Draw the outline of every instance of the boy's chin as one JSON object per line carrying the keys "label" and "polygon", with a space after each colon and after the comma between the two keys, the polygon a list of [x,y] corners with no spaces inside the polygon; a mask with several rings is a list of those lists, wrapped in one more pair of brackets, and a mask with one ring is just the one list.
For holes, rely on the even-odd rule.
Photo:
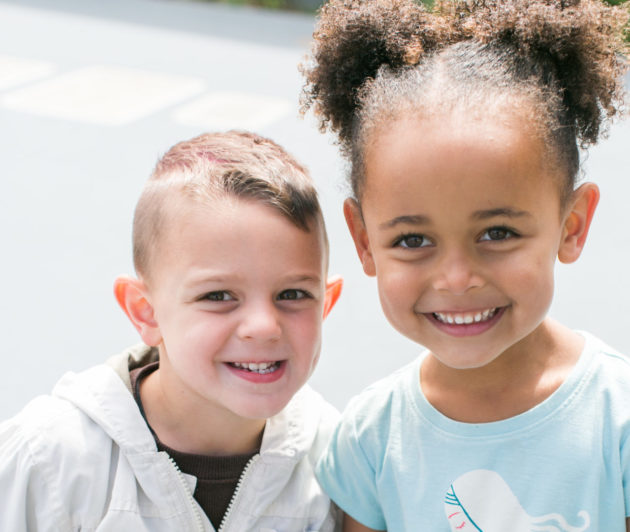
{"label": "boy's chin", "polygon": [[234,407],[231,412],[244,419],[254,421],[266,420],[282,412],[290,401],[291,397],[284,397],[280,398],[257,398]]}

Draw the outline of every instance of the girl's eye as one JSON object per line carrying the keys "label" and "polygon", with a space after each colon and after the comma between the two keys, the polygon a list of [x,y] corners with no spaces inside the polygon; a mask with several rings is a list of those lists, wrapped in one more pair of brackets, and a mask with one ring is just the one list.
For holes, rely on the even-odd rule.
{"label": "girl's eye", "polygon": [[394,247],[399,247],[411,249],[426,247],[432,245],[432,242],[426,237],[420,234],[409,234],[400,236],[394,243]]}
{"label": "girl's eye", "polygon": [[227,291],[215,291],[209,293],[205,295],[203,299],[210,301],[222,302],[223,301],[232,301],[236,299]]}
{"label": "girl's eye", "polygon": [[278,295],[277,300],[299,300],[311,297],[309,293],[303,290],[297,289],[288,289],[283,291]]}
{"label": "girl's eye", "polygon": [[482,241],[500,241],[509,239],[519,236],[513,231],[505,227],[493,227],[486,230],[481,236],[479,240]]}

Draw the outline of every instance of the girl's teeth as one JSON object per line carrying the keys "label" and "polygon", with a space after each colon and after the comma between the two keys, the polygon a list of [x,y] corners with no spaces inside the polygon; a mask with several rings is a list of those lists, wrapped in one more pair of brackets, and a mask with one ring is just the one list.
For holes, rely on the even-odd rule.
{"label": "girl's teeth", "polygon": [[478,312],[474,314],[449,314],[437,312],[433,314],[435,318],[444,323],[461,325],[464,324],[480,323],[489,319],[495,315],[497,308],[489,309],[482,312]]}

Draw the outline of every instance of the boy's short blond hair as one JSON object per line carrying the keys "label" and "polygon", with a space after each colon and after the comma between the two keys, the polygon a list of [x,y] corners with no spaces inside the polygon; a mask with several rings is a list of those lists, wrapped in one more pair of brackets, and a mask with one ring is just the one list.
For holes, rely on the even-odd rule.
{"label": "boy's short blond hair", "polygon": [[315,187],[306,170],[280,146],[271,140],[249,132],[230,131],[223,133],[209,133],[179,143],[170,148],[158,162],[143,190],[136,206],[133,224],[133,259],[137,274],[145,279],[150,276],[150,264],[155,259],[156,253],[168,222],[169,203],[189,199],[203,203],[226,197],[255,201],[267,205],[287,218],[291,223],[307,232],[311,230],[313,221],[321,228],[327,251],[328,245],[322,214]]}

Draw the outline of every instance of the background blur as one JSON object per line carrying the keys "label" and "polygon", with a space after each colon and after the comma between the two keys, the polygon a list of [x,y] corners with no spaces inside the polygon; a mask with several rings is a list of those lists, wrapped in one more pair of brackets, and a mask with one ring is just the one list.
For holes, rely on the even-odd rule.
{"label": "background blur", "polygon": [[[49,391],[63,371],[85,369],[137,341],[137,335],[112,298],[112,281],[119,273],[131,273],[131,222],[135,201],[157,158],[174,143],[211,129],[248,128],[275,139],[309,167],[320,191],[331,240],[331,271],[345,277],[345,293],[326,323],[323,356],[311,383],[339,408],[366,385],[411,360],[421,349],[394,332],[381,315],[375,282],[363,275],[342,217],[345,168],[330,137],[318,133],[311,117],[303,120],[298,117],[298,98],[302,83],[297,66],[307,52],[314,21],[312,14],[272,11],[225,4],[159,0],[0,0],[0,111],[1,189],[0,198],[1,286],[0,326],[2,369],[0,373],[0,419],[10,416],[34,395]],[[630,354],[630,306],[628,204],[630,193],[630,122],[614,126],[608,138],[586,156],[586,177],[601,185],[602,199],[585,253],[576,265],[558,267],[557,293],[551,314],[571,326],[592,331],[622,351]]]}

